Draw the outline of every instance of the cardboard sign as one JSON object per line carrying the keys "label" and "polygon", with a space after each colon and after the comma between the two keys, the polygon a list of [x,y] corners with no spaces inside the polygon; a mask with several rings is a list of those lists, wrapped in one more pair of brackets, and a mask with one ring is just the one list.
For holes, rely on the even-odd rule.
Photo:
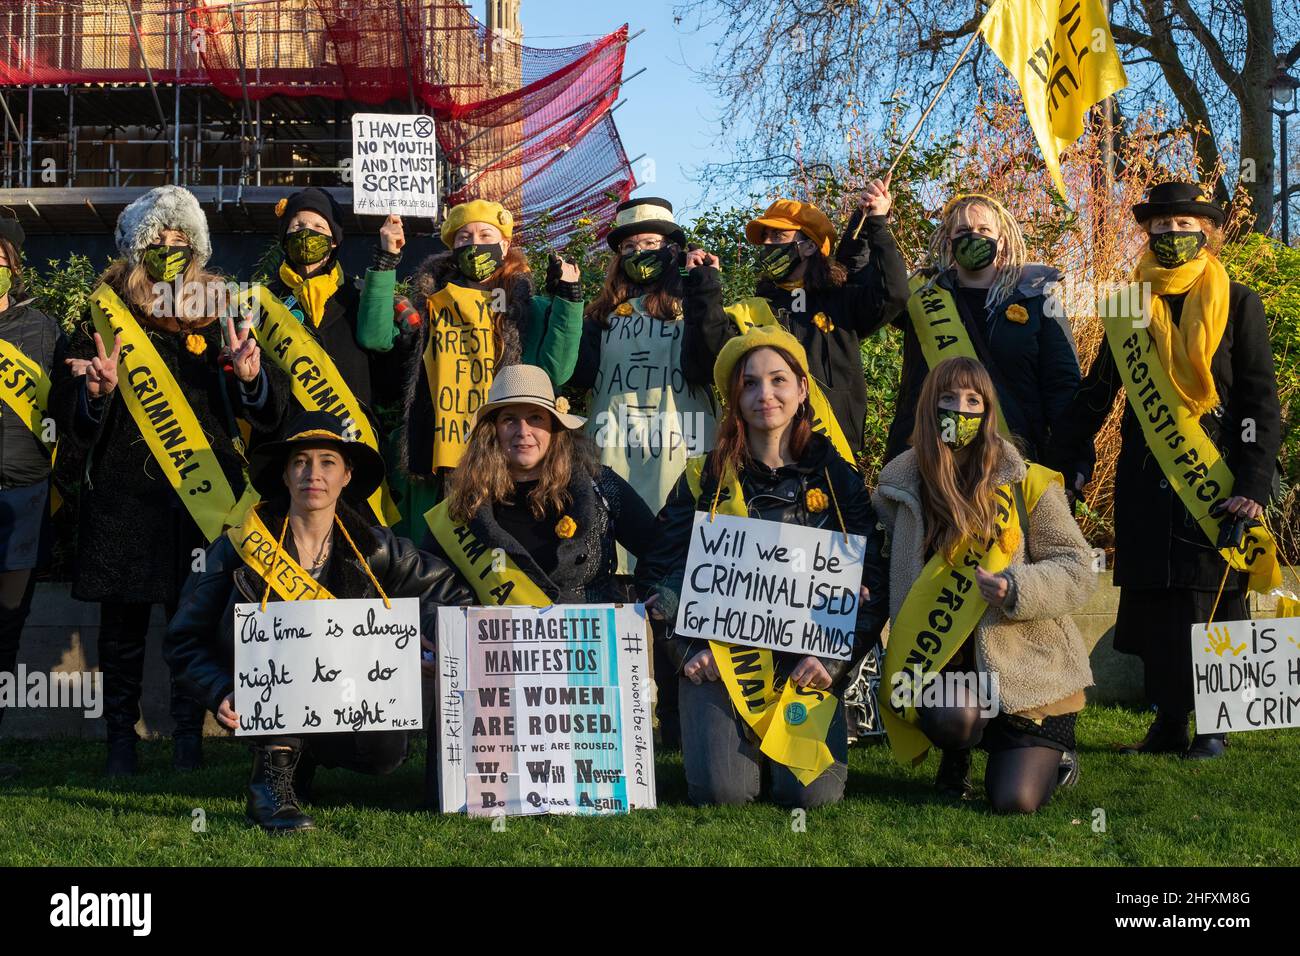
{"label": "cardboard sign", "polygon": [[353,146],[351,178],[353,187],[353,212],[359,215],[410,215],[436,218],[438,205],[438,184],[434,119],[423,115],[357,113],[352,116]]}
{"label": "cardboard sign", "polygon": [[676,623],[677,634],[726,643],[752,645],[779,651],[846,660],[851,659],[866,537],[753,518],[696,512]]}
{"label": "cardboard sign", "polygon": [[1195,625],[1190,629],[1197,733],[1207,734],[1300,726],[1300,617],[1223,622]]}
{"label": "cardboard sign", "polygon": [[269,602],[263,612],[258,603],[235,604],[235,676],[234,705],[240,721],[235,736],[286,735],[422,728],[419,599],[391,599],[391,610],[380,600],[314,600]]}
{"label": "cardboard sign", "polygon": [[559,605],[548,607],[440,608],[438,622],[438,707],[441,804],[443,812],[468,812],[470,816],[615,814],[655,806],[655,795],[649,655],[645,613],[642,605]]}

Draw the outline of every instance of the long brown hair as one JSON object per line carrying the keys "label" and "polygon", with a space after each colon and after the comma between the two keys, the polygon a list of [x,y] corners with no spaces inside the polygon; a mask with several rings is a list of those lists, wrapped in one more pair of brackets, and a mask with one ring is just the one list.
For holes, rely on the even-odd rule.
{"label": "long brown hair", "polygon": [[[662,321],[671,321],[680,317],[683,285],[679,270],[675,264],[669,266],[655,283],[648,285],[639,285],[629,280],[622,268],[623,256],[616,252],[611,258],[607,267],[605,281],[599,294],[586,311],[586,317],[594,320],[603,328],[609,328],[609,316],[619,305],[641,295],[643,310]],[[665,243],[665,248],[672,244]]]}
{"label": "long brown hair", "polygon": [[[710,454],[709,462],[711,473],[720,478],[729,470],[737,477],[752,460],[747,438],[747,426],[739,407],[745,370],[752,356],[763,349],[769,349],[779,356],[806,388],[810,388],[809,378],[792,354],[786,349],[772,345],[764,345],[745,354],[733,369],[728,389],[728,398],[725,414],[719,426],[714,450]],[[796,459],[802,458],[812,435],[812,411],[807,395],[789,426],[790,432],[789,447],[791,455]]]}
{"label": "long brown hair", "polygon": [[[175,331],[181,328],[202,328],[227,315],[207,314],[207,295],[201,303],[195,303],[185,291],[199,287],[206,291],[212,283],[222,286],[223,301],[231,308],[225,297],[226,278],[207,270],[192,258],[182,275],[169,284],[173,291],[173,306],[179,303],[185,310],[185,314],[154,315],[154,309],[159,281],[150,277],[142,262],[132,265],[124,257],[111,262],[98,281],[108,284],[123,300],[140,321],[158,328]],[[183,290],[181,295],[176,294],[178,289]]]}
{"label": "long brown hair", "polygon": [[[459,465],[451,472],[447,497],[449,517],[457,523],[468,522],[482,507],[500,503],[513,503],[515,484],[509,472],[506,455],[497,438],[496,423],[497,413],[481,417],[471,433],[467,448]],[[549,513],[561,512],[571,504],[569,485],[574,472],[585,472],[594,478],[600,469],[594,445],[585,433],[557,425],[552,432],[537,487],[529,495],[530,511],[539,521]]]}
{"label": "long brown hair", "polygon": [[[964,541],[988,542],[996,535],[996,472],[1004,454],[998,431],[997,397],[990,376],[982,364],[969,357],[955,357],[942,362],[925,377],[915,411],[915,424],[911,438],[921,479],[921,498],[925,527],[924,545],[927,555],[932,549],[951,561]],[[941,394],[961,388],[974,389],[984,398],[985,414],[976,438],[958,453],[941,440],[937,418]]]}

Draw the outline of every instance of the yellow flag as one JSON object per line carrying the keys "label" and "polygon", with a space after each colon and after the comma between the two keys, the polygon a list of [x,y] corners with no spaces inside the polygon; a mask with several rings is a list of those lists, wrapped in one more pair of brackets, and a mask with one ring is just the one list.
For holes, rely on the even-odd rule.
{"label": "yellow flag", "polygon": [[1091,107],[1128,84],[1101,0],[996,0],[978,28],[988,44],[1019,83],[1028,118],[1059,194],[1065,199],[1065,187],[1059,164],[1060,152],[1079,138],[1083,130],[1083,118]]}

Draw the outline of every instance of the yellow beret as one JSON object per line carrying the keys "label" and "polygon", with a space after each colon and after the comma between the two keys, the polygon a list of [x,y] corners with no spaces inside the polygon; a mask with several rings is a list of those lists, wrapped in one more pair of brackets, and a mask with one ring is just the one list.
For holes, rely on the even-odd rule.
{"label": "yellow beret", "polygon": [[496,226],[507,240],[512,239],[514,220],[512,214],[499,203],[478,199],[458,205],[449,210],[446,219],[442,225],[440,234],[444,244],[451,248],[455,233],[468,223],[481,222]]}
{"label": "yellow beret", "polygon": [[808,362],[804,347],[792,334],[779,325],[754,325],[744,334],[731,338],[720,351],[714,365],[714,382],[724,403],[728,402],[731,379],[735,369],[746,354],[759,348],[774,347],[783,349],[793,356],[803,374],[810,377]]}
{"label": "yellow beret", "polygon": [[762,245],[762,228],[769,227],[778,230],[799,230],[817,245],[823,255],[829,255],[835,231],[829,219],[814,205],[796,200],[778,199],[771,204],[763,215],[749,222],[745,230],[747,240],[753,245]]}

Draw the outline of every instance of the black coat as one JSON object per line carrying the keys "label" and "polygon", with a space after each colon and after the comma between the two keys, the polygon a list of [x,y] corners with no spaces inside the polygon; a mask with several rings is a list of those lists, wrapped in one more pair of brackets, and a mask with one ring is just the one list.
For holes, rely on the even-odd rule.
{"label": "black coat", "polygon": [[[1007,425],[1028,459],[1037,460],[1046,450],[1051,431],[1075,395],[1081,379],[1077,353],[1066,316],[1055,297],[1048,315],[1049,284],[1061,279],[1058,269],[1032,264],[1025,267],[1016,290],[989,316],[973,316],[960,295],[953,293],[958,312],[978,356],[991,375]],[[895,322],[904,332],[903,363],[897,406],[887,441],[885,460],[889,461],[908,448],[918,399],[929,368],[907,310]],[[1007,309],[1015,303],[1025,308],[1028,318],[1023,325],[1006,318]],[[955,272],[942,275],[937,283],[950,291],[954,290]]]}
{"label": "black coat", "polygon": [[[838,520],[834,506],[817,513],[808,512],[805,499],[809,489],[818,489],[830,496],[832,483],[846,532],[868,538],[861,583],[870,590],[869,600],[859,605],[852,660],[859,661],[878,640],[888,616],[888,565],[882,556],[883,536],[861,475],[836,452],[828,439],[815,433],[799,462],[774,470],[758,461],[743,469],[740,479],[750,517],[820,528],[838,529]],[[667,621],[652,620],[656,640],[662,640],[669,658],[679,672],[689,658],[708,645],[702,640],[675,636],[675,623],[696,512],[708,510],[718,481],[706,464],[697,502],[683,473],[657,517],[649,550],[637,565],[636,582],[639,594],[658,593]],[[777,674],[788,674],[804,655],[776,651],[774,657]],[[850,661],[821,659],[835,684],[848,675]]]}
{"label": "black coat", "polygon": [[[116,390],[97,404],[98,422],[84,414],[89,406],[84,377],[73,377],[66,366],[56,369],[49,402],[61,435],[60,460],[73,455],[82,478],[73,596],[79,600],[174,603],[190,570],[194,551],[207,543],[151,454],[136,423]],[[289,390],[284,374],[267,359],[261,364],[268,395],[260,410],[245,407],[239,380],[223,371],[216,359],[222,347],[221,322],[214,321],[196,332],[204,338],[205,350],[196,356],[186,348],[186,332],[161,331],[144,324],[153,345],[183,391],[237,499],[244,489],[243,459],[231,440],[238,435],[235,416],[245,417],[256,430],[277,429],[284,415]],[[74,336],[68,353],[73,357],[94,357],[93,324],[87,314]]]}
{"label": "black coat", "polygon": [[[170,621],[164,643],[164,656],[173,675],[185,692],[215,713],[226,695],[234,690],[234,608],[237,603],[261,602],[266,586],[264,579],[241,559],[225,535],[206,549],[206,571],[191,575],[184,588],[176,614]],[[446,563],[420,551],[408,540],[395,536],[389,528],[371,525],[354,510],[340,508],[339,516],[386,594],[391,598],[418,598],[421,602],[421,624],[424,637],[432,642],[436,633],[437,607],[472,605],[474,596]],[[336,526],[321,581],[329,592],[339,599],[374,599],[380,597],[352,549]],[[287,505],[284,498],[260,507],[259,516],[274,533],[282,526]],[[298,556],[291,531],[284,538],[285,551],[297,561]],[[281,600],[272,589],[267,603]]]}
{"label": "black coat", "polygon": [[[1149,452],[1138,420],[1126,398],[1121,428],[1121,446],[1116,467],[1114,516],[1116,539],[1115,583],[1124,587],[1218,590],[1226,564],[1165,479],[1153,455]],[[1221,405],[1199,420],[1207,435],[1219,450],[1234,475],[1233,493],[1266,504],[1271,497],[1281,436],[1281,418],[1268,325],[1261,300],[1249,287],[1233,282],[1230,287],[1228,324],[1210,363]],[[1105,343],[1059,426],[1047,461],[1072,484],[1076,473],[1090,477],[1093,439],[1109,414],[1122,384],[1109,345]],[[1166,298],[1175,324],[1180,319],[1183,295]],[[1244,441],[1242,424],[1247,418],[1255,421],[1254,441]],[[1229,575],[1228,591],[1244,586],[1245,575]]]}
{"label": "black coat", "polygon": [[[854,454],[862,452],[866,405],[866,389],[860,348],[862,339],[896,318],[907,302],[907,271],[884,217],[868,217],[863,231],[866,239],[842,239],[838,257],[849,270],[849,281],[841,287],[807,291],[804,311],[792,311],[793,293],[762,280],[754,292],[767,300],[778,321],[800,341],[806,351],[813,378],[818,382]],[[719,271],[702,265],[687,274],[683,302],[684,325],[683,372],[688,383],[712,384],[714,362],[725,343],[739,333],[734,321],[725,314]],[[812,322],[818,312],[826,313],[835,328],[825,333]]]}
{"label": "black coat", "polygon": [[[64,366],[68,345],[66,337],[56,322],[32,306],[29,301],[12,304],[0,314],[0,337],[14,345],[49,374]],[[48,479],[50,472],[50,456],[44,445],[21,418],[12,411],[6,403],[0,406],[0,489],[29,486]]]}
{"label": "black coat", "polygon": [[[555,567],[543,567],[522,545],[499,525],[491,506],[484,506],[469,522],[470,531],[490,548],[500,548],[553,603],[607,603],[625,599],[614,576],[617,565],[616,542],[640,560],[649,541],[654,517],[635,490],[611,469],[602,465],[596,479],[576,468],[568,489],[573,500],[564,513],[573,518],[580,532],[558,544]],[[444,561],[447,555],[430,531],[421,546]],[[550,515],[543,520],[545,533],[552,533],[558,518]]]}

